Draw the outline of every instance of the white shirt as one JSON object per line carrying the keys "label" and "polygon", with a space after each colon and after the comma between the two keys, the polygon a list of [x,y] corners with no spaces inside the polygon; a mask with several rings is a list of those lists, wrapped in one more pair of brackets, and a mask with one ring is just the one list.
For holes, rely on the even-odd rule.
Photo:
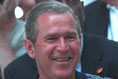
{"label": "white shirt", "polygon": [[109,40],[113,40],[118,42],[118,9],[115,7],[108,4],[107,7],[109,10],[109,16],[110,22],[108,26],[108,30],[107,37]]}
{"label": "white shirt", "polygon": [[77,71],[80,72],[81,72],[81,58],[83,47],[83,43],[84,37],[83,39],[83,34],[81,32],[81,44],[80,55],[79,62],[76,68]]}

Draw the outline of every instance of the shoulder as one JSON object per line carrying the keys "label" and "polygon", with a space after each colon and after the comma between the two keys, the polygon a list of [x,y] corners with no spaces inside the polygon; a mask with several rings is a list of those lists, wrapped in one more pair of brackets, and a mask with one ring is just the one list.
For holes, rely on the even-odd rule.
{"label": "shoulder", "polygon": [[90,52],[88,53],[93,55],[94,56],[98,56],[96,58],[100,56],[101,54],[101,56],[104,55],[106,61],[107,58],[109,62],[111,59],[111,62],[116,62],[118,59],[117,55],[118,56],[117,50],[118,52],[118,42],[117,42],[110,40],[107,39],[103,37],[95,35],[88,34],[84,33],[83,36],[83,40],[84,38],[83,43],[83,52],[88,52],[86,53]]}
{"label": "shoulder", "polygon": [[[11,63],[5,68],[4,73],[6,79],[32,79],[32,74],[33,76],[36,72],[37,73],[36,65],[34,60],[30,58],[27,54],[24,55],[18,58]],[[28,77],[26,74],[26,73],[30,75]],[[24,72],[22,71],[25,70]]]}
{"label": "shoulder", "polygon": [[83,73],[77,72],[76,75],[76,79],[111,79],[113,78],[105,77],[101,77],[97,75],[87,74],[89,73]]}
{"label": "shoulder", "polygon": [[[98,46],[101,46],[105,48],[108,47],[115,49],[118,49],[118,42],[112,41],[113,40],[108,40],[108,39],[101,36],[95,35],[84,33],[83,32],[83,36],[84,42],[90,44]],[[86,45],[87,44],[85,44],[85,45]]]}
{"label": "shoulder", "polygon": [[86,75],[83,73],[77,72],[76,70],[76,79],[88,79]]}
{"label": "shoulder", "polygon": [[8,70],[12,68],[14,68],[12,69],[19,68],[17,69],[24,67],[28,67],[30,63],[30,65],[35,65],[35,61],[28,56],[28,54],[24,54],[23,56],[19,57],[8,65],[5,69],[5,70],[9,69]]}

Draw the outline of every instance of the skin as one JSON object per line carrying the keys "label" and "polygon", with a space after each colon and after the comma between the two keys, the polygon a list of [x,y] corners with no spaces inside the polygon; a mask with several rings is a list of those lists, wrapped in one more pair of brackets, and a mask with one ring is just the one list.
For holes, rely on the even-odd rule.
{"label": "skin", "polygon": [[101,1],[114,6],[118,7],[118,0],[101,0]]}
{"label": "skin", "polygon": [[27,39],[25,39],[25,45],[27,50],[30,57],[36,60],[37,65],[39,73],[40,73],[40,78],[38,79],[75,79],[75,69],[77,65],[79,58],[80,54],[80,50],[81,42],[79,37],[78,36],[77,29],[74,20],[72,16],[68,11],[67,13],[63,13],[57,14],[51,13],[43,14],[38,17],[37,23],[37,27],[38,31],[39,31],[36,39],[36,43],[34,45]]}

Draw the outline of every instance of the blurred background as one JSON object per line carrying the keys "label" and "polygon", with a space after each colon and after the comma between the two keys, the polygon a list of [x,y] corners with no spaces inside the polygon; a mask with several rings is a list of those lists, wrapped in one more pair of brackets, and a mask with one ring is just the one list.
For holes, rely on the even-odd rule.
{"label": "blurred background", "polygon": [[97,0],[83,0],[84,2],[84,6],[85,6]]}

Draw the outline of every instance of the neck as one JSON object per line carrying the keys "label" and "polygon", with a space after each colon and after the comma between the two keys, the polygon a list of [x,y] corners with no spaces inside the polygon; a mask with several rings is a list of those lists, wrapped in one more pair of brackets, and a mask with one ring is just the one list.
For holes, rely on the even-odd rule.
{"label": "neck", "polygon": [[71,78],[60,78],[62,77],[58,78],[40,78],[42,77],[38,78],[39,79],[75,79],[75,77],[73,78],[69,77]]}
{"label": "neck", "polygon": [[75,73],[73,73],[73,74],[69,76],[64,76],[66,77],[62,76],[64,77],[52,76],[49,77],[43,76],[40,74],[40,77],[37,79],[75,79],[76,77],[75,78]]}

